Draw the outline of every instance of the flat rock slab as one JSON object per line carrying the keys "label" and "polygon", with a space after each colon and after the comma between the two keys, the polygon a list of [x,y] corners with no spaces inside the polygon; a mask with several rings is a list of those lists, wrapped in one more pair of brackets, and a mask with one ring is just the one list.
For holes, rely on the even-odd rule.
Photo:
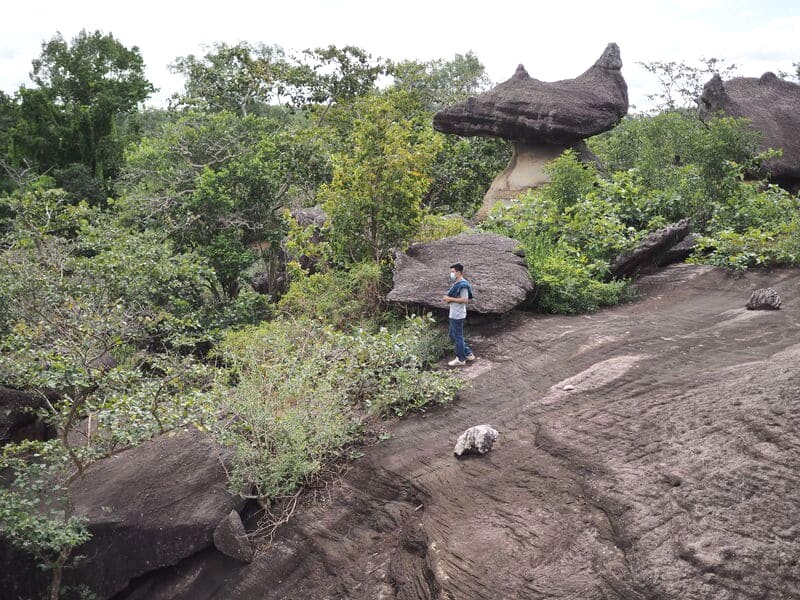
{"label": "flat rock slab", "polygon": [[622,63],[618,46],[611,42],[595,64],[577,78],[552,82],[544,82],[531,77],[521,64],[511,78],[488,91],[439,111],[434,117],[433,124],[438,131],[466,136],[480,136],[501,137],[512,141],[539,144],[567,145],[610,129],[618,123],[628,111],[627,86],[621,72]]}
{"label": "flat rock slab", "polygon": [[769,71],[759,78],[739,77],[723,82],[717,73],[705,86],[700,101],[700,117],[706,120],[723,111],[727,116],[747,118],[762,136],[761,148],[782,149],[782,156],[770,159],[764,165],[774,179],[796,181],[800,180],[800,85],[779,78]]}
{"label": "flat rock slab", "polygon": [[126,587],[130,579],[176,563],[212,545],[213,533],[219,524],[232,510],[241,508],[242,500],[226,491],[227,479],[220,460],[224,457],[220,448],[205,435],[193,430],[160,436],[142,445],[95,464],[71,487],[76,513],[87,516],[92,539],[76,552],[87,557],[78,569],[67,572],[68,583],[85,583],[100,599],[109,598]]}
{"label": "flat rock slab", "polygon": [[493,234],[462,234],[426,243],[412,245],[407,252],[396,255],[394,273],[394,285],[387,297],[389,301],[413,305],[421,305],[438,309],[447,309],[442,299],[450,285],[448,277],[450,265],[459,262],[465,266],[464,277],[472,284],[475,297],[468,305],[468,312],[503,314],[511,310],[525,301],[534,289],[524,258],[518,253],[519,242],[510,238]]}
{"label": "flat rock slab", "polygon": [[[228,582],[167,597],[171,600],[281,600],[362,598],[392,600],[547,598],[551,600],[656,599],[751,600],[800,598],[798,515],[800,508],[800,374],[800,304],[787,302],[779,312],[748,311],[741,305],[751,290],[772,286],[789,299],[800,294],[800,269],[755,270],[736,275],[707,265],[671,265],[636,282],[640,300],[586,315],[568,317],[517,312],[472,328],[486,343],[479,363],[491,366],[462,391],[454,406],[390,424],[392,439],[368,448],[347,473],[327,487],[324,501],[300,506],[291,521],[249,565],[229,561],[230,574],[221,573],[219,564],[208,564],[208,577]],[[471,424],[489,422],[502,433],[503,452],[491,452],[476,460],[453,460],[452,441]]]}

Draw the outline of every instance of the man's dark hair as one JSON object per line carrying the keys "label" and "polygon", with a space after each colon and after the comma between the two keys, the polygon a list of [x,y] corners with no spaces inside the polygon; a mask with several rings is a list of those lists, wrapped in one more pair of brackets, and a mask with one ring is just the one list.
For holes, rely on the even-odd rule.
{"label": "man's dark hair", "polygon": [[451,269],[455,269],[458,272],[463,273],[464,268],[462,264],[460,263],[455,263],[450,266]]}

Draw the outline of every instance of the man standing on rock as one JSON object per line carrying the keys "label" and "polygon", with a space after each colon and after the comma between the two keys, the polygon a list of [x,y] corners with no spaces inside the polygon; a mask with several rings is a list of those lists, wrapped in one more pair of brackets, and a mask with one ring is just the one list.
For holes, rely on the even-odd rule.
{"label": "man standing on rock", "polygon": [[443,299],[449,306],[449,335],[455,347],[456,358],[448,362],[448,366],[464,366],[466,362],[475,360],[475,356],[465,341],[463,330],[467,312],[467,304],[473,297],[472,286],[463,276],[463,265],[458,262],[450,266],[450,278],[452,285]]}

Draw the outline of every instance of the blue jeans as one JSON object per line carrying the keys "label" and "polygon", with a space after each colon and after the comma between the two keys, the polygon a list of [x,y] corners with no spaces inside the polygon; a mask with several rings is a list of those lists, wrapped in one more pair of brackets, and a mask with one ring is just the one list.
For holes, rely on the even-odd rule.
{"label": "blue jeans", "polygon": [[473,353],[472,351],[464,339],[463,331],[465,319],[451,319],[449,321],[449,336],[455,347],[456,354],[459,360],[464,361],[466,357]]}

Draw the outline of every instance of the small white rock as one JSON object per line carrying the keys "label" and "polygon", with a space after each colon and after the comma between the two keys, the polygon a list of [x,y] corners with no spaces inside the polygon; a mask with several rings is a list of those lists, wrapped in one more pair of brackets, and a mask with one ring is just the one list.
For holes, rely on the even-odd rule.
{"label": "small white rock", "polygon": [[570,391],[575,389],[575,386],[571,385],[567,384],[569,385],[565,385],[562,389],[565,391]]}
{"label": "small white rock", "polygon": [[458,439],[454,449],[455,456],[461,456],[465,454],[485,454],[491,450],[494,442],[498,436],[498,432],[489,425],[479,425],[467,429]]}

